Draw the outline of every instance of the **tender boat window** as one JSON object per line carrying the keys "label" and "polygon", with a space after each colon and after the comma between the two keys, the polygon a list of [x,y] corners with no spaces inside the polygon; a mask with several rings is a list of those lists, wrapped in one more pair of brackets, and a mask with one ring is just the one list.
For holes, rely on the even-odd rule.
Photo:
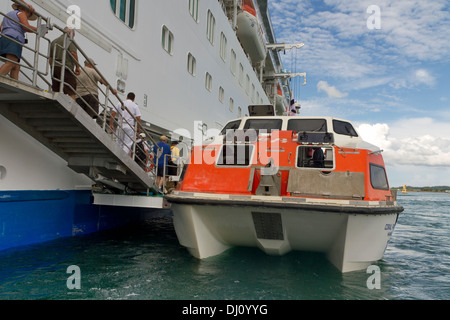
{"label": "tender boat window", "polygon": [[136,1],[134,0],[110,0],[110,4],[114,14],[128,26],[131,28],[134,28],[135,22],[136,5]]}
{"label": "tender boat window", "polygon": [[357,137],[358,135],[352,125],[348,122],[337,120],[333,120],[333,124],[334,132],[344,135],[353,136]]}
{"label": "tender boat window", "polygon": [[371,184],[374,189],[389,190],[389,187],[385,170],[385,168],[379,165],[374,164],[370,162],[370,174]]}
{"label": "tender boat window", "polygon": [[228,129],[229,130],[237,130],[239,128],[241,121],[242,120],[237,120],[235,121],[229,122],[229,123],[225,125],[225,126],[222,130],[220,134],[223,135],[225,135]]}
{"label": "tender boat window", "polygon": [[244,129],[265,130],[268,132],[270,131],[277,130],[281,130],[282,126],[282,119],[248,119],[245,124]]}
{"label": "tender boat window", "polygon": [[333,147],[299,146],[297,150],[297,168],[311,168],[330,169],[334,168],[334,156]]}
{"label": "tender boat window", "polygon": [[293,119],[288,121],[288,126],[287,130],[291,130],[297,132],[327,132],[327,123],[325,119]]}
{"label": "tender boat window", "polygon": [[217,162],[217,166],[232,166],[247,167],[251,165],[252,155],[253,155],[254,145],[242,144],[237,145],[223,145],[219,156]]}

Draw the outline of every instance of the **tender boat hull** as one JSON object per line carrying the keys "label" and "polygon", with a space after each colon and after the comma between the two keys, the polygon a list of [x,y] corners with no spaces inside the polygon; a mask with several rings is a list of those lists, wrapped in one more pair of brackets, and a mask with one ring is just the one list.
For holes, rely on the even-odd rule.
{"label": "tender boat hull", "polygon": [[364,206],[351,204],[351,201],[340,201],[336,202],[317,199],[311,201],[273,197],[269,200],[254,196],[249,199],[244,197],[228,198],[226,194],[222,196],[203,194],[179,195],[169,196],[174,216],[174,225],[180,244],[186,247],[193,256],[201,259],[217,255],[234,246],[258,247],[269,255],[283,255],[293,250],[323,252],[333,265],[342,272],[347,272],[364,269],[382,257],[396,223],[401,208],[393,204],[372,203]]}

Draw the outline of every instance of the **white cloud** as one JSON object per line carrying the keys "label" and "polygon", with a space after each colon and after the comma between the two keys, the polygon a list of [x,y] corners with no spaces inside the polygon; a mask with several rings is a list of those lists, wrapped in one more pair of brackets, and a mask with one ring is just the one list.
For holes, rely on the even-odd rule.
{"label": "white cloud", "polygon": [[317,85],[317,91],[320,92],[324,91],[330,98],[342,98],[347,96],[349,94],[340,92],[335,86],[331,86],[325,81],[319,81]]}
{"label": "white cloud", "polygon": [[426,134],[423,129],[431,127],[432,132],[445,125],[448,129],[449,123],[440,123],[429,118],[422,119],[408,119],[401,121],[398,125],[407,132],[399,132],[398,129],[391,130],[388,124],[363,124],[359,125],[358,130],[364,140],[378,146],[384,150],[384,157],[386,162],[391,165],[437,166],[445,167],[450,166],[450,137],[448,136]]}
{"label": "white cloud", "polygon": [[[372,0],[325,0],[325,6],[319,10],[316,2],[310,1],[275,0],[268,3],[279,42],[302,42],[306,45],[301,50],[301,63],[308,68],[307,72],[316,74],[321,77],[328,76],[344,79],[364,79],[378,77],[382,79],[392,77],[394,82],[393,87],[411,87],[401,82],[407,72],[392,72],[392,66],[398,66],[406,70],[416,66],[418,61],[441,62],[448,61],[450,56],[450,22],[448,18],[449,0],[425,0],[421,1],[401,0],[379,0],[376,4],[381,8],[381,30],[369,30],[366,23],[369,16],[366,11],[369,6],[374,4]],[[431,86],[435,80],[427,71],[419,70],[416,80]],[[282,58],[290,65],[289,54]]]}
{"label": "white cloud", "polygon": [[433,86],[435,83],[435,79],[427,70],[423,69],[418,69],[417,71],[416,69],[415,75],[416,79],[419,83],[428,85],[429,86]]}

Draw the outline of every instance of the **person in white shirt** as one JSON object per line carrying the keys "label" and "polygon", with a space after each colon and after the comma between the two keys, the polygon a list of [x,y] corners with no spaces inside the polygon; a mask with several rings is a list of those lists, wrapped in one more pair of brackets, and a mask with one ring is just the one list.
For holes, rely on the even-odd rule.
{"label": "person in white shirt", "polygon": [[[127,99],[124,103],[124,109],[120,103],[118,104],[116,110],[112,110],[112,116],[110,120],[110,127],[113,128],[113,122],[115,117],[117,113],[119,114],[118,125],[116,131],[120,146],[124,149],[124,151],[131,155],[132,147],[134,141],[135,135],[134,131],[135,123],[135,118],[140,124],[141,118],[141,114],[140,110],[138,106],[135,102],[135,94],[131,92],[127,94]],[[139,126],[136,133],[136,135],[139,134]],[[129,111],[128,113],[127,108]]]}

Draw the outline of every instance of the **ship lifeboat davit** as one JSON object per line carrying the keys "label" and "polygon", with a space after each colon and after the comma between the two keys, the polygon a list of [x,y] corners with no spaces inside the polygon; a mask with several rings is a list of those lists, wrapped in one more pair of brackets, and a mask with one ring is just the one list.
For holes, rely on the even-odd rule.
{"label": "ship lifeboat davit", "polygon": [[266,44],[260,24],[256,16],[256,12],[254,8],[249,5],[243,5],[243,11],[240,12],[237,17],[237,35],[244,49],[249,55],[253,62],[259,62],[265,59],[267,54],[267,48]]}

